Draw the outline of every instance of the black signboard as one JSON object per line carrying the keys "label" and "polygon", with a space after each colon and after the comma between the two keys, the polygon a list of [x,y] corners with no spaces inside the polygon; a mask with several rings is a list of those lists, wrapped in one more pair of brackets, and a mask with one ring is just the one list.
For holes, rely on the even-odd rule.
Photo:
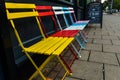
{"label": "black signboard", "polygon": [[91,23],[100,23],[101,25],[101,29],[102,27],[102,16],[103,18],[102,9],[102,4],[98,2],[91,2],[93,3],[89,3],[87,7],[87,15],[86,16],[88,20],[89,18],[90,22]]}

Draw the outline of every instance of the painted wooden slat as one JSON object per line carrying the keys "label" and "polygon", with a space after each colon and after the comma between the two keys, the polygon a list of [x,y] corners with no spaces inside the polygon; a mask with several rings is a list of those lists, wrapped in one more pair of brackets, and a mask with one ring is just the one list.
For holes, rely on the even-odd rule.
{"label": "painted wooden slat", "polygon": [[69,10],[69,8],[67,7],[62,7],[62,10]]}
{"label": "painted wooden slat", "polygon": [[81,20],[79,21],[75,22],[77,23],[87,23],[88,24],[90,20]]}
{"label": "painted wooden slat", "polygon": [[63,8],[61,7],[55,6],[51,7],[55,10],[59,10]]}
{"label": "painted wooden slat", "polygon": [[78,30],[65,30],[57,32],[51,36],[58,37],[56,36],[60,37],[62,36],[63,37],[73,37],[80,31]]}
{"label": "painted wooden slat", "polygon": [[71,8],[70,6],[69,9],[73,10],[72,6]]}
{"label": "painted wooden slat", "polygon": [[38,13],[36,12],[18,12],[14,13],[8,13],[7,15],[8,19],[15,19],[20,18],[29,17],[38,16]]}
{"label": "painted wooden slat", "polygon": [[[47,41],[49,40],[45,39],[44,43],[40,43],[36,45],[34,45],[34,48],[31,47],[29,48],[24,49],[29,52],[32,52],[42,54],[49,55],[58,48],[67,40],[68,42],[68,38],[66,38],[58,37],[60,38],[56,37],[52,37],[51,40]],[[36,50],[35,48],[36,46]],[[51,43],[52,43],[52,44],[51,45]],[[41,47],[42,47],[42,48],[41,49]]]}
{"label": "painted wooden slat", "polygon": [[27,9],[30,8],[32,9],[35,8],[35,4],[32,4],[28,3],[30,4],[25,3],[27,4],[21,3],[13,3],[5,2],[6,9],[7,8],[9,8],[14,9],[15,7],[15,9],[20,8],[26,9],[27,7]]}
{"label": "painted wooden slat", "polygon": [[[58,47],[62,46],[62,44],[69,38],[63,38],[62,40],[52,47],[47,51],[44,53],[50,53],[56,50],[57,48],[58,50]],[[66,48],[65,46],[64,50]]]}
{"label": "painted wooden slat", "polygon": [[[43,53],[41,51],[42,49],[46,49],[46,46],[49,47],[51,46],[47,45],[51,42],[53,42],[53,39],[52,37],[49,41],[48,39],[42,40],[45,42],[37,45],[36,46],[35,50],[34,48],[35,53]],[[57,37],[55,38],[54,39],[59,39]]]}
{"label": "painted wooden slat", "polygon": [[41,12],[37,13],[40,14],[38,15],[42,17],[43,16],[49,16],[54,15],[54,12],[50,11],[48,12]]}
{"label": "painted wooden slat", "polygon": [[52,53],[54,54],[52,55],[60,55],[63,50],[75,39],[73,38],[68,38],[68,40],[63,43],[59,48],[60,49],[58,49]]}
{"label": "painted wooden slat", "polygon": [[74,13],[74,11],[64,11],[64,14],[67,14]]}
{"label": "painted wooden slat", "polygon": [[71,7],[64,7],[56,6],[51,7],[55,10],[61,10],[59,9],[68,10],[73,10],[73,8]]}
{"label": "painted wooden slat", "polygon": [[73,8],[71,7],[62,7],[62,10],[73,10]]}
{"label": "painted wooden slat", "polygon": [[52,6],[36,6],[36,10],[52,10]]}
{"label": "painted wooden slat", "polygon": [[74,23],[70,26],[85,26],[83,25],[87,26],[88,23],[84,22],[79,22],[81,23]]}
{"label": "painted wooden slat", "polygon": [[[64,39],[60,37],[60,38],[53,37],[52,41],[49,41],[45,47],[44,48],[37,51],[38,53],[40,51],[42,53],[46,53],[44,52],[51,48],[55,46],[57,44],[59,44],[59,42],[62,42],[60,41]],[[58,48],[57,46],[56,48]]]}
{"label": "painted wooden slat", "polygon": [[[36,44],[35,44],[32,46],[24,49],[28,52],[31,52],[43,54],[41,51],[43,49],[47,46],[48,46],[49,43],[53,41],[53,38],[49,38],[45,39],[41,41]],[[54,37],[54,39],[55,39],[55,38]],[[57,38],[56,37],[56,39],[57,39]]]}
{"label": "painted wooden slat", "polygon": [[[54,38],[50,37],[49,38],[41,40],[41,41],[35,44],[34,44],[28,48],[24,48],[28,51],[33,50],[33,49],[37,49],[40,45],[41,44],[45,44],[45,43],[50,41]],[[46,45],[42,45],[39,49],[44,47]]]}
{"label": "painted wooden slat", "polygon": [[63,30],[82,30],[86,27],[84,26],[71,26],[73,27],[69,27]]}
{"label": "painted wooden slat", "polygon": [[64,14],[64,11],[55,11],[54,13],[57,15]]}

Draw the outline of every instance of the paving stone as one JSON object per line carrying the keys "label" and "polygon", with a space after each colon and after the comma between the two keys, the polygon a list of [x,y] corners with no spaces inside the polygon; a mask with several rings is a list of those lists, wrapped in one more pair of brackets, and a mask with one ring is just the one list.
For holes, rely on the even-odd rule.
{"label": "paving stone", "polygon": [[95,35],[102,35],[102,32],[101,34],[102,30],[100,31],[96,30],[95,33]]}
{"label": "paving stone", "polygon": [[102,44],[111,44],[112,46],[111,40],[103,40],[99,39],[95,39],[94,38],[93,43]]}
{"label": "paving stone", "polygon": [[88,42],[86,43],[92,43],[93,41],[93,39],[89,39],[91,38],[87,39]]}
{"label": "paving stone", "polygon": [[84,80],[103,80],[103,76],[102,71],[103,65],[101,64],[89,62],[76,60],[72,66],[73,73],[72,77],[76,77]]}
{"label": "paving stone", "polygon": [[94,35],[94,38],[97,39],[101,39],[103,37],[100,35]]}
{"label": "paving stone", "polygon": [[117,56],[120,64],[120,54],[117,54]]}
{"label": "paving stone", "polygon": [[49,78],[53,79],[57,76],[57,72],[53,71],[52,70],[48,76]]}
{"label": "paving stone", "polygon": [[109,32],[109,35],[112,36],[118,36],[119,34],[118,33],[114,33],[114,34]]}
{"label": "paving stone", "polygon": [[92,25],[93,26],[89,26],[89,31],[91,32],[95,32],[96,28]]}
{"label": "paving stone", "polygon": [[90,57],[89,60],[91,61],[103,63],[111,64],[115,65],[119,65],[117,59],[115,55],[115,53],[107,53],[101,52],[91,51]]}
{"label": "paving stone", "polygon": [[120,46],[112,45],[103,45],[103,52],[109,52],[116,53],[120,53]]}
{"label": "paving stone", "polygon": [[88,33],[88,37],[90,35],[94,35],[94,31],[89,30]]}
{"label": "paving stone", "polygon": [[120,67],[118,66],[109,65],[105,65],[105,80],[120,80]]}
{"label": "paving stone", "polygon": [[109,35],[108,31],[102,31],[102,35],[107,36]]}
{"label": "paving stone", "polygon": [[88,29],[89,33],[90,34],[94,34],[95,32],[95,28],[94,28],[90,26]]}
{"label": "paving stone", "polygon": [[112,29],[108,29],[109,36],[111,34],[115,34],[115,31],[111,28]]}
{"label": "paving stone", "polygon": [[116,30],[115,29],[115,33],[119,35],[120,34],[119,30],[120,30],[120,28]]}
{"label": "paving stone", "polygon": [[101,35],[88,35],[88,39],[89,38],[101,39]]}
{"label": "paving stone", "polygon": [[94,38],[94,34],[88,34],[88,39],[93,39]]}
{"label": "paving stone", "polygon": [[101,30],[100,32],[96,31],[95,34],[96,35],[102,35]]}
{"label": "paving stone", "polygon": [[118,35],[119,41],[120,39],[120,35]]}
{"label": "paving stone", "polygon": [[116,36],[102,36],[102,39],[109,39],[114,40],[118,40],[120,39]]}
{"label": "paving stone", "polygon": [[82,50],[81,52],[81,56],[80,60],[88,60],[89,52],[89,51]]}
{"label": "paving stone", "polygon": [[85,51],[86,50],[93,50],[98,51],[102,51],[102,44],[87,44],[86,47]]}
{"label": "paving stone", "polygon": [[120,40],[112,40],[113,45],[120,45]]}
{"label": "paving stone", "polygon": [[101,27],[100,29],[98,24],[98,28],[97,27],[95,31],[100,31],[101,32],[102,31]]}
{"label": "paving stone", "polygon": [[95,25],[95,29],[99,29],[100,28],[100,24],[93,24],[94,27]]}
{"label": "paving stone", "polygon": [[95,35],[102,35],[101,31],[102,32],[101,28],[100,30],[95,30]]}
{"label": "paving stone", "polygon": [[104,28],[103,26],[102,31],[103,32],[107,30],[104,24],[103,23]]}
{"label": "paving stone", "polygon": [[53,80],[62,80],[64,75],[66,71],[62,68],[55,79]]}
{"label": "paving stone", "polygon": [[63,80],[82,80],[80,79],[72,78],[68,77],[67,77]]}

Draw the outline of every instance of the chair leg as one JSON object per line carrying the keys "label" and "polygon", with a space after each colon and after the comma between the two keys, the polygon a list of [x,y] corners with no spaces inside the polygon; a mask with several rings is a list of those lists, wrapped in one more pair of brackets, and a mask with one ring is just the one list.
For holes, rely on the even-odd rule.
{"label": "chair leg", "polygon": [[75,38],[80,46],[81,46],[82,49],[86,49],[85,48],[84,42],[80,41],[81,40],[77,37],[79,36],[75,36]]}
{"label": "chair leg", "polygon": [[73,44],[72,42],[71,45],[77,54],[79,58],[80,57],[81,59],[81,54],[79,52]]}
{"label": "chair leg", "polygon": [[[46,78],[42,73],[39,68],[38,66],[37,68],[37,66],[33,60],[30,56],[29,53],[25,52],[26,55],[31,62],[35,68],[36,70],[44,80],[46,80]],[[32,80],[33,76],[32,76],[28,79],[31,80]]]}
{"label": "chair leg", "polygon": [[33,74],[29,79],[30,80],[32,80],[37,73],[39,73],[43,80],[46,80],[46,78],[42,72],[41,71],[48,62],[50,62],[50,60],[56,57],[57,57],[58,60],[63,67],[65,69],[66,73],[64,76],[68,75],[67,74],[71,75],[73,73],[69,73],[69,72],[62,60],[61,60],[59,56],[49,56],[40,67],[37,67],[37,66],[30,56],[26,51],[25,53],[26,55],[31,62],[35,68],[36,70]]}
{"label": "chair leg", "polygon": [[69,71],[69,73],[72,73],[72,71],[70,67],[62,56],[60,54],[60,57],[62,61],[65,65]]}
{"label": "chair leg", "polygon": [[69,64],[70,68],[71,67],[75,59],[77,59],[77,56],[71,48],[69,45],[68,47],[71,52],[73,56],[73,57],[68,64]]}
{"label": "chair leg", "polygon": [[87,40],[84,35],[80,32],[79,33],[79,34],[84,41],[85,42],[87,43]]}
{"label": "chair leg", "polygon": [[75,59],[77,58],[77,56],[73,51],[69,45],[68,47],[71,52],[73,56],[72,60],[69,62],[71,63],[67,63],[64,58],[60,55],[60,57],[61,59],[68,69],[71,74],[72,72],[72,71],[70,67]]}
{"label": "chair leg", "polygon": [[[69,45],[68,47],[74,57],[73,59],[76,59],[77,57],[77,56],[71,48]],[[71,42],[71,44],[72,44],[72,43]]]}
{"label": "chair leg", "polygon": [[56,56],[60,63],[62,65],[66,72],[67,73],[70,75],[72,75],[72,73],[70,73],[66,66],[65,66],[63,62],[59,56]]}

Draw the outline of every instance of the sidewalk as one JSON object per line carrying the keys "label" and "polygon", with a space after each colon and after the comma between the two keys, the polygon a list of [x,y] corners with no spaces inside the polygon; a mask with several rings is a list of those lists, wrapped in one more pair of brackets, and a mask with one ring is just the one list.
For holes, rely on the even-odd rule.
{"label": "sidewalk", "polygon": [[[104,14],[103,19],[103,28],[101,29],[99,24],[95,24],[85,29],[89,32],[88,35],[88,42],[86,45],[86,46],[85,50],[82,50],[81,55],[82,57],[78,59],[76,59],[72,65],[72,72],[73,72],[72,76],[68,76],[64,79],[67,80],[120,80],[120,16],[116,15],[112,15]],[[52,62],[48,64],[43,72],[49,77],[47,78],[52,78],[49,80],[53,80],[54,77],[54,80],[61,80],[61,79],[63,76],[64,71],[62,67],[60,65],[56,60],[50,61]],[[68,57],[68,55],[71,52],[67,52],[68,50],[63,51],[68,54],[66,54],[63,56],[70,59],[72,57]],[[38,74],[33,80],[41,80],[41,79]],[[69,60],[68,60],[66,61],[71,61]],[[57,63],[59,64],[56,64]]]}
{"label": "sidewalk", "polygon": [[66,77],[65,80],[120,80],[120,16],[116,15],[109,15],[105,14],[103,17],[103,27],[101,30],[99,24],[97,25],[92,25],[94,26],[86,30],[89,30],[88,39],[88,43],[86,45],[86,49],[81,51],[83,52],[80,54],[82,55],[81,59],[75,60],[75,61],[72,66],[73,75],[71,76]]}

